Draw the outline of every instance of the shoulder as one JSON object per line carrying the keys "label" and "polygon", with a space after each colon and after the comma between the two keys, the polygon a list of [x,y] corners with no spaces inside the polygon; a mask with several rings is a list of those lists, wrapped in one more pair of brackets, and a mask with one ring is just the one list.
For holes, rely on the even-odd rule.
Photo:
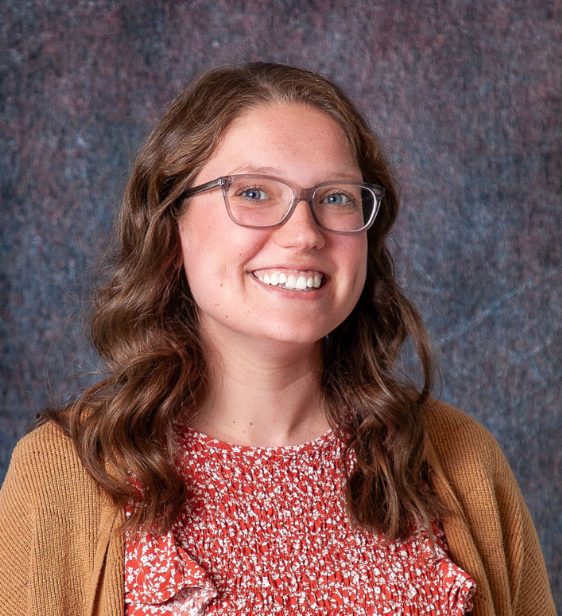
{"label": "shoulder", "polygon": [[70,438],[65,434],[60,427],[53,422],[50,421],[34,429],[22,438],[17,444],[14,450],[14,456],[16,459],[20,457],[24,458],[37,456],[41,457],[46,455],[58,458],[60,453],[66,452],[71,454],[72,446]]}
{"label": "shoulder", "polygon": [[438,460],[441,467],[449,479],[462,478],[469,480],[471,476],[476,475],[481,478],[485,476],[493,483],[499,478],[511,483],[512,475],[509,466],[494,436],[481,424],[469,415],[445,403],[432,399],[425,404],[422,410],[426,433],[430,446]]}
{"label": "shoulder", "polygon": [[464,412],[446,403],[432,398],[427,401],[422,409],[424,420],[431,434],[437,438],[450,439],[454,440],[459,438],[463,439],[476,440],[493,438],[486,428],[471,416]]}
{"label": "shoulder", "polygon": [[28,493],[31,502],[43,504],[50,507],[70,497],[74,500],[99,495],[97,485],[84,469],[71,440],[53,421],[37,428],[22,438],[15,447],[5,483],[22,493]]}
{"label": "shoulder", "polygon": [[20,440],[14,450],[12,457],[12,464],[20,468],[24,466],[31,472],[50,474],[59,470],[71,469],[80,465],[78,457],[70,438],[52,421],[35,429]]}
{"label": "shoulder", "polygon": [[450,503],[451,489],[460,504],[466,517],[471,520],[474,527],[482,525],[482,511],[495,511],[496,520],[501,518],[511,526],[521,524],[521,516],[528,514],[518,485],[507,460],[493,435],[472,417],[444,403],[433,400],[423,407],[428,458],[439,493],[444,500]]}
{"label": "shoulder", "polygon": [[503,458],[500,447],[491,433],[481,424],[471,416],[443,402],[431,399],[424,406],[422,410],[426,433],[431,445],[442,465],[449,468],[456,463],[466,463],[472,460],[474,464],[494,466]]}

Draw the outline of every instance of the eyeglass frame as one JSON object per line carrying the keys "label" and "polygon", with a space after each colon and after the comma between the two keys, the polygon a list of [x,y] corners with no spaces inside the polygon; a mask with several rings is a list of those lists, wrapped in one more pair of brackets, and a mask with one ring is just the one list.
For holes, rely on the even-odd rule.
{"label": "eyeglass frame", "polygon": [[[200,185],[186,189],[180,198],[186,199],[219,187],[222,189],[223,198],[229,217],[236,225],[253,229],[272,229],[282,226],[294,212],[299,202],[306,201],[316,224],[324,230],[332,233],[349,235],[367,231],[373,224],[378,213],[381,201],[385,193],[384,187],[378,185],[362,182],[355,182],[347,180],[323,182],[307,189],[298,189],[292,184],[283,179],[273,176],[258,174],[235,174],[220,177]],[[248,178],[268,180],[279,182],[290,188],[294,198],[280,221],[271,225],[252,225],[241,223],[233,217],[228,198],[228,191],[233,182],[244,179]],[[356,230],[337,230],[326,227],[318,218],[314,209],[314,196],[317,190],[323,187],[332,186],[339,183],[367,188],[374,195],[375,205],[369,220],[364,226]]]}

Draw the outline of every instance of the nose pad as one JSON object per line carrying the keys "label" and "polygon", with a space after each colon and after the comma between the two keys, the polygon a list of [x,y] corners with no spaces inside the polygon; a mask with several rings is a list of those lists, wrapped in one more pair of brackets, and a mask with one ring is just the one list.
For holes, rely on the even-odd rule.
{"label": "nose pad", "polygon": [[324,245],[325,239],[323,232],[316,221],[310,204],[307,199],[301,198],[295,205],[293,210],[290,216],[278,230],[281,237],[281,243],[288,245],[302,245],[306,247],[320,247]]}
{"label": "nose pad", "polygon": [[317,224],[312,211],[312,207],[308,200],[303,197],[296,203],[290,217],[290,219],[297,217],[306,218],[316,226]]}

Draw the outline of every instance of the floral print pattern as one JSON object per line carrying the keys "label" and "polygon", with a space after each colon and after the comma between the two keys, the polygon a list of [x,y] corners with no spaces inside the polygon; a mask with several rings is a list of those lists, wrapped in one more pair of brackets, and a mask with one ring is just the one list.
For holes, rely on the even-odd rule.
{"label": "floral print pattern", "polygon": [[[162,536],[140,533],[126,535],[125,602],[127,616],[198,616],[207,615],[236,616],[284,614],[353,615],[462,616],[471,611],[475,582],[448,558],[445,537],[436,524],[437,538],[433,547],[426,533],[415,533],[406,540],[387,542],[374,532],[353,525],[346,512],[343,465],[344,444],[332,431],[311,443],[274,449],[227,445],[188,428],[181,435],[182,449],[181,470],[189,490],[189,504],[170,532]],[[351,451],[348,461],[352,469],[355,459]]]}

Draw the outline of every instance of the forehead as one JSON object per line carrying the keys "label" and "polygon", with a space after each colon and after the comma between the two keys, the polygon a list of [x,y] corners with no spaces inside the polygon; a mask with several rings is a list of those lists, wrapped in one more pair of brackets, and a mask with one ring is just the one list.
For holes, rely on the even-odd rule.
{"label": "forehead", "polygon": [[299,103],[271,103],[250,108],[235,119],[226,131],[219,145],[205,166],[199,179],[206,181],[218,176],[263,169],[272,174],[295,173],[306,176],[308,171],[313,176],[324,175],[318,182],[335,177],[361,179],[361,174],[348,139],[340,125],[327,113],[317,108]]}

